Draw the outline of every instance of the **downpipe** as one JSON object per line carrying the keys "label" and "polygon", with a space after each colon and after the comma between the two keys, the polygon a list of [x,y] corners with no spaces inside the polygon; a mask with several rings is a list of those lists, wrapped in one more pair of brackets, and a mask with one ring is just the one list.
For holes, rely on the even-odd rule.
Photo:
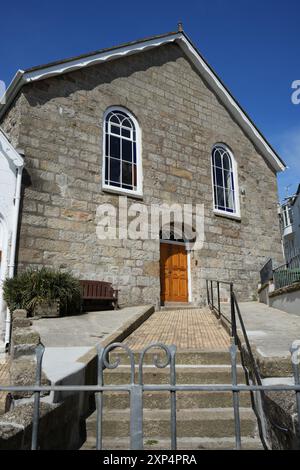
{"label": "downpipe", "polygon": [[[9,262],[8,269],[8,277],[11,278],[14,276],[15,267],[16,249],[19,214],[21,194],[21,186],[23,166],[19,166],[16,171],[17,173],[16,183],[16,187],[14,201],[14,207],[12,229],[11,241]],[[11,335],[11,313],[8,307],[6,312],[5,331],[5,338],[4,340],[5,346],[6,349],[10,343]]]}

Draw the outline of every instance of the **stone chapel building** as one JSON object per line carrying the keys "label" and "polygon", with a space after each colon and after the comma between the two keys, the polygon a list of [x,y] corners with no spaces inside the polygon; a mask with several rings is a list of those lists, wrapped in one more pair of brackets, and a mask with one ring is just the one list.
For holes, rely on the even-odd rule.
{"label": "stone chapel building", "polygon": [[[281,261],[282,257],[277,212],[277,173],[285,169],[284,163],[182,30],[174,32],[137,41],[17,72],[6,93],[6,104],[0,108],[1,141],[0,154],[0,222],[1,280],[9,273],[9,260],[14,258],[15,272],[30,266],[46,266],[69,270],[80,278],[111,281],[120,291],[120,305],[172,302],[188,302],[195,306],[205,302],[205,278],[233,281],[240,300],[254,300],[260,266],[270,257]],[[98,240],[96,208],[105,202],[118,206],[119,195],[127,196],[128,203],[139,202],[148,208],[152,204],[204,204],[204,241],[202,249],[194,251],[188,239],[171,234],[168,239],[161,240],[163,229],[158,231],[157,239],[141,240],[122,239]],[[13,227],[8,224],[16,205],[17,178],[23,176],[19,190],[20,202],[16,243],[12,243]],[[7,191],[2,182],[3,168],[9,167],[12,176],[11,191]],[[18,171],[5,149],[5,145],[15,151]]]}

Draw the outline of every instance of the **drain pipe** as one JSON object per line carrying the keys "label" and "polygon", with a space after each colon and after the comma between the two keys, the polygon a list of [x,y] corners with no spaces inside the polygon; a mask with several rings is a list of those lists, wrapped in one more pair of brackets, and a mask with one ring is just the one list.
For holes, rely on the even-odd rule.
{"label": "drain pipe", "polygon": [[[10,250],[10,255],[8,269],[8,277],[11,278],[14,276],[15,265],[17,236],[19,215],[20,202],[21,194],[21,185],[23,166],[21,165],[16,168],[16,185],[14,201],[14,207],[12,225],[11,245]],[[11,311],[7,308],[5,327],[5,347],[9,346],[11,335]]]}

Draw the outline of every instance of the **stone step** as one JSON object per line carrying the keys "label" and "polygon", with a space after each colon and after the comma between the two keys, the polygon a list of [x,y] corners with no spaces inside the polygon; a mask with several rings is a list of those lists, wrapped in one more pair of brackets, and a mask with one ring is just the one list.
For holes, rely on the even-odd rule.
{"label": "stone step", "polygon": [[[178,350],[176,353],[176,365],[179,364],[212,365],[216,364],[225,365],[223,364],[230,365],[230,352],[222,350],[216,351]],[[110,359],[112,363],[119,356],[122,364],[129,364],[129,359],[128,355],[121,350],[116,349],[110,353]],[[152,349],[151,352],[146,353],[144,359],[144,364],[154,364],[154,358],[155,354]],[[138,364],[140,356],[140,352],[135,352],[134,355],[135,359],[135,363]],[[160,351],[157,351],[159,359],[162,360],[165,358],[165,354]],[[238,351],[237,359],[237,363],[240,363],[240,354]]]}
{"label": "stone step", "polygon": [[[194,437],[217,438],[234,437],[234,422],[232,409],[214,408],[208,409],[182,409],[177,412],[177,436],[187,438]],[[143,417],[144,423],[144,437],[148,439],[166,438],[170,437],[170,410],[155,410],[144,409]],[[123,438],[129,436],[130,420],[129,408],[125,410],[104,410],[103,419],[103,435],[105,438],[116,437]],[[255,437],[257,426],[255,415],[251,409],[240,407],[241,427],[242,436]],[[86,421],[87,435],[90,439],[96,436],[96,414],[94,413]]]}
{"label": "stone step", "polygon": [[[176,366],[176,380],[177,384],[231,384],[231,367],[226,365],[219,365],[215,366],[211,365],[183,366]],[[144,384],[170,384],[170,369],[168,368],[161,369],[148,366],[144,366],[143,371],[143,380]],[[130,368],[127,366],[119,366],[118,368],[104,371],[104,384],[128,384],[130,377]],[[238,366],[237,371],[238,383],[245,383],[245,375],[242,367]],[[136,369],[135,373],[136,381],[138,378],[138,372]]]}
{"label": "stone step", "polygon": [[[192,392],[177,392],[176,397],[177,409],[208,408],[223,408],[232,407],[233,402],[232,393],[230,392],[202,392],[194,391]],[[170,409],[170,392],[143,392],[143,407],[149,409]],[[128,392],[105,392],[103,400],[104,406],[109,409],[125,409],[130,407]],[[240,406],[246,407],[251,405],[251,398],[249,392],[240,393]]]}
{"label": "stone step", "polygon": [[[230,437],[224,438],[200,438],[191,437],[187,438],[177,438],[177,450],[231,450],[235,448],[235,438]],[[130,442],[128,438],[112,438],[110,439],[103,439],[103,450],[128,450],[130,447]],[[158,438],[156,439],[144,439],[144,450],[171,450],[170,439]],[[247,437],[242,437],[242,450],[263,450],[262,444],[259,438]],[[95,437],[89,437],[81,448],[81,450],[96,450]]]}

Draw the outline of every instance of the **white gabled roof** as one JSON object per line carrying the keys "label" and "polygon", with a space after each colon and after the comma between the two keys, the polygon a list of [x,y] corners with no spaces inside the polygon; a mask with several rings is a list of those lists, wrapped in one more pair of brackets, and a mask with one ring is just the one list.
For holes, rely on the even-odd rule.
{"label": "white gabled roof", "polygon": [[15,167],[22,168],[24,165],[24,161],[20,154],[17,152],[10,142],[7,136],[0,126],[0,156],[2,155],[8,160],[13,163]]}
{"label": "white gabled roof", "polygon": [[129,55],[137,53],[170,43],[177,43],[185,54],[193,64],[199,73],[206,81],[260,152],[270,164],[275,171],[282,171],[286,168],[285,164],[238,103],[192,43],[185,33],[180,31],[167,34],[125,44],[113,48],[97,51],[92,53],[61,61],[54,62],[49,64],[32,68],[24,71],[19,70],[8,88],[5,96],[6,102],[0,109],[0,119],[2,118],[23,85],[40,80],[111,60],[114,60]]}

